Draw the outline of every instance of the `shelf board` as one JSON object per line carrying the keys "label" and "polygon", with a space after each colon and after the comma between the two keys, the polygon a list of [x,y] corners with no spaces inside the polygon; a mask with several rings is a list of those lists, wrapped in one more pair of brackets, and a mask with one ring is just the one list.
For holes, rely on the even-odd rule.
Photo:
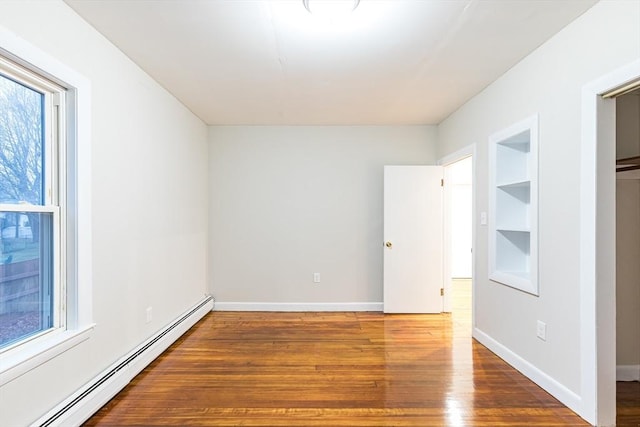
{"label": "shelf board", "polygon": [[528,152],[530,147],[530,143],[531,135],[529,130],[527,130],[511,136],[496,143],[497,144],[508,147],[516,149],[520,151]]}
{"label": "shelf board", "polygon": [[496,231],[504,233],[506,232],[507,233],[511,232],[516,233],[531,233],[531,232],[530,228],[525,226],[521,227],[515,226],[496,226]]}
{"label": "shelf board", "polygon": [[633,156],[635,157],[622,158],[616,160],[616,171],[619,172],[629,171],[636,170],[640,169],[640,156]]}
{"label": "shelf board", "polygon": [[514,188],[525,188],[530,187],[531,183],[531,181],[527,179],[525,180],[520,180],[502,183],[495,185],[499,188],[505,189]]}
{"label": "shelf board", "polygon": [[503,271],[502,273],[514,276],[519,278],[528,280],[530,277],[530,273],[527,271]]}
{"label": "shelf board", "polygon": [[505,284],[509,285],[513,281],[526,281],[530,280],[530,273],[526,271],[508,271],[500,270],[494,272],[490,277],[491,280]]}
{"label": "shelf board", "polygon": [[522,291],[535,296],[539,296],[538,290],[534,283],[531,280],[531,273],[526,271],[496,271],[489,275],[490,280]]}

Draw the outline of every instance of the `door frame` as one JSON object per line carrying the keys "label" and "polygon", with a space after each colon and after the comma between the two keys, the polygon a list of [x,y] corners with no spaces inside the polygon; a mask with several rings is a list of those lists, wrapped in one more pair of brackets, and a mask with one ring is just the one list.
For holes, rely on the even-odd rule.
{"label": "door frame", "polygon": [[616,420],[616,317],[615,272],[616,268],[615,243],[616,224],[615,215],[615,181],[616,117],[615,98],[605,100],[601,95],[640,77],[640,60],[636,60],[585,85],[582,90],[580,173],[580,311],[581,415],[589,422],[595,425],[614,425]]}
{"label": "door frame", "polygon": [[452,306],[451,296],[452,292],[451,279],[451,238],[452,234],[451,223],[451,186],[447,185],[447,166],[469,157],[472,158],[472,228],[472,302],[471,306],[472,314],[472,328],[475,328],[475,302],[476,264],[476,190],[477,187],[476,182],[476,143],[473,143],[439,159],[436,164],[444,167],[445,182],[444,186],[443,201],[443,286],[444,290],[443,309],[444,312],[451,312]]}

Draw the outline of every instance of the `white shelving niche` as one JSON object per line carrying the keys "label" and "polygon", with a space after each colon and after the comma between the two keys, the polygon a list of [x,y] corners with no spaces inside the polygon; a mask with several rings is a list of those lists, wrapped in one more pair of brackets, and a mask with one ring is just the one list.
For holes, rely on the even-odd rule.
{"label": "white shelving niche", "polygon": [[489,255],[489,278],[493,281],[515,288],[534,295],[539,295],[537,272],[537,231],[538,193],[537,189],[538,159],[538,116],[534,115],[490,136],[489,141],[490,180]]}

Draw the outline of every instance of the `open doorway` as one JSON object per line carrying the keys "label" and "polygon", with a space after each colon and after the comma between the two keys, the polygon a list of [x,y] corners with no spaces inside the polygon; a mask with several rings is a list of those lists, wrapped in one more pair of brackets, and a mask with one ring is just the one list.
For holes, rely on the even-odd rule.
{"label": "open doorway", "polygon": [[444,289],[443,312],[452,312],[452,317],[455,325],[459,325],[471,331],[472,320],[473,272],[473,243],[474,239],[473,218],[473,146],[446,158],[441,163],[444,167],[444,258]]}
{"label": "open doorway", "polygon": [[616,104],[616,161],[617,165],[616,182],[616,374],[617,388],[617,419],[618,425],[640,424],[640,265],[638,261],[640,257],[640,88],[615,98]]}
{"label": "open doorway", "polygon": [[581,367],[580,414],[593,425],[616,425],[616,299],[615,295],[616,273],[616,106],[615,97],[636,88],[640,80],[640,59],[605,74],[582,88],[582,101],[580,171],[581,194],[580,215],[580,329],[580,363]]}
{"label": "open doorway", "polygon": [[455,280],[470,280],[472,276],[472,219],[471,215],[472,203],[472,158],[468,157],[446,166],[447,172],[445,172],[449,178],[448,184],[451,192],[451,208],[449,212],[451,220],[451,278]]}
{"label": "open doorway", "polygon": [[450,280],[451,286],[451,311],[456,319],[465,323],[471,319],[472,257],[472,157],[467,157],[445,167],[446,184],[449,194],[448,200],[450,209],[446,209],[450,224],[449,247],[450,273],[444,280]]}

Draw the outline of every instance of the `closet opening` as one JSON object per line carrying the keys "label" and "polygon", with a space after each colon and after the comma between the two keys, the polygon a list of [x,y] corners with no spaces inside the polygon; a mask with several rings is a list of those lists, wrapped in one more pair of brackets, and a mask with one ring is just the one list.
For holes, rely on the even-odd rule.
{"label": "closet opening", "polygon": [[629,422],[640,424],[640,265],[638,261],[640,257],[640,88],[636,88],[631,91],[615,96],[616,108],[616,286],[616,367],[617,417],[619,426]]}

